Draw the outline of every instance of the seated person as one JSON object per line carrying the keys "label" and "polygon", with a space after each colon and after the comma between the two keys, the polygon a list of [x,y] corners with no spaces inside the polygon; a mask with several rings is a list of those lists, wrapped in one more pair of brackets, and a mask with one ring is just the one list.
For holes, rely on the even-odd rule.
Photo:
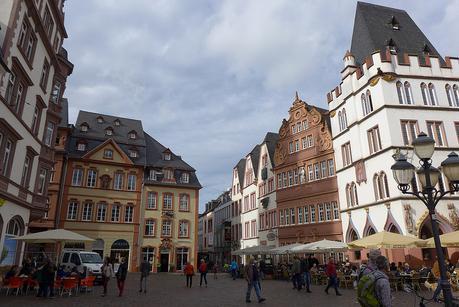
{"label": "seated person", "polygon": [[68,276],[69,274],[70,273],[66,270],[64,265],[61,265],[58,269],[57,274],[57,278],[61,279]]}
{"label": "seated person", "polygon": [[318,272],[318,268],[316,264],[317,263],[314,263],[310,270],[311,274],[314,274],[312,273],[317,274]]}
{"label": "seated person", "polygon": [[88,275],[88,270],[86,266],[85,267],[84,265],[83,270],[82,272],[79,272],[79,278],[82,279],[86,278]]}
{"label": "seated person", "polygon": [[453,272],[454,274],[455,268],[456,266],[449,261],[451,260],[446,260],[446,263],[447,271],[452,274]]}
{"label": "seated person", "polygon": [[412,270],[410,267],[411,266],[407,263],[405,263],[403,268],[403,272],[407,274],[411,274]]}
{"label": "seated person", "polygon": [[69,276],[70,277],[79,277],[80,275],[80,273],[78,271],[76,266],[72,268],[70,273]]}
{"label": "seated person", "polygon": [[19,274],[20,276],[24,275],[27,276],[31,275],[33,267],[32,268],[32,264],[30,258],[28,258],[24,260],[22,264],[22,267]]}
{"label": "seated person", "polygon": [[18,275],[18,265],[14,265],[12,266],[11,266],[10,270],[5,274],[4,279],[4,283],[5,285],[8,284],[9,279]]}
{"label": "seated person", "polygon": [[421,278],[423,278],[424,276],[424,278],[428,277],[430,272],[431,272],[430,268],[426,267],[425,264],[423,264],[419,272]]}

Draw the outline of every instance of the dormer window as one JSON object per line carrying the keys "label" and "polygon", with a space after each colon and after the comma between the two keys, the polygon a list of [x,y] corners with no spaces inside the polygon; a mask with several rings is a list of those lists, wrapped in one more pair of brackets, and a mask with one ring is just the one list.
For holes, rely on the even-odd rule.
{"label": "dormer window", "polygon": [[109,149],[105,149],[104,152],[104,156],[102,156],[106,159],[113,159],[113,150]]}
{"label": "dormer window", "polygon": [[129,131],[129,139],[136,139],[137,137],[137,135],[135,131],[131,131],[130,133]]}
{"label": "dormer window", "polygon": [[116,126],[120,126],[120,124],[121,124],[119,119],[117,119],[114,121],[114,125]]}
{"label": "dormer window", "polygon": [[138,152],[135,150],[129,150],[129,156],[132,158],[137,158],[138,156]]}
{"label": "dormer window", "polygon": [[171,160],[171,154],[169,153],[164,153],[164,160],[169,161]]}
{"label": "dormer window", "polygon": [[80,142],[77,143],[77,150],[80,151],[85,151],[86,149],[86,143],[80,141]]}
{"label": "dormer window", "polygon": [[391,39],[389,40],[387,45],[391,54],[397,54],[397,51],[395,42]]}
{"label": "dormer window", "polygon": [[184,183],[189,183],[189,174],[185,172],[183,174],[182,172],[181,178],[181,182]]}
{"label": "dormer window", "polygon": [[89,128],[89,127],[86,123],[82,123],[84,124],[81,124],[80,129],[81,132],[87,132]]}
{"label": "dormer window", "polygon": [[172,170],[173,169],[164,169],[164,179],[169,180],[173,180],[174,178],[174,174]]}
{"label": "dormer window", "polygon": [[104,120],[102,116],[98,116],[97,118],[97,122],[100,123],[104,123]]}
{"label": "dormer window", "polygon": [[157,173],[154,169],[150,169],[149,171],[149,175],[148,179],[151,180],[152,180],[156,181],[157,179]]}
{"label": "dormer window", "polygon": [[105,134],[108,136],[112,136],[113,134],[113,129],[109,127],[110,128],[106,128],[105,130]]}
{"label": "dormer window", "polygon": [[399,24],[395,17],[393,16],[392,16],[390,24],[393,30],[399,30],[400,28]]}

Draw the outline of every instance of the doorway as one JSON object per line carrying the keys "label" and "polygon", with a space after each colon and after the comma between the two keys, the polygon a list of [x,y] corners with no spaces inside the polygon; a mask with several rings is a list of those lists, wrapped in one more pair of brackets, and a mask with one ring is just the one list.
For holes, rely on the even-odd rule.
{"label": "doorway", "polygon": [[161,267],[160,271],[163,272],[168,272],[169,270],[169,253],[161,253],[160,260]]}

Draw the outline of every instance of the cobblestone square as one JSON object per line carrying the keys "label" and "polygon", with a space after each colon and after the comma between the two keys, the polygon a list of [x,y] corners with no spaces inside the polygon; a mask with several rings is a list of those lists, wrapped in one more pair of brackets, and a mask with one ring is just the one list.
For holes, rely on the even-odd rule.
{"label": "cobblestone square", "polygon": [[[146,294],[138,292],[139,279],[140,275],[136,273],[129,273],[123,298],[117,297],[116,281],[112,279],[109,283],[109,293],[107,297],[101,297],[102,286],[96,286],[93,293],[81,294],[77,297],[67,297],[52,299],[37,298],[31,295],[25,296],[12,296],[4,297],[4,291],[0,297],[0,306],[14,307],[19,306],[100,306],[165,306],[169,307],[198,306],[202,307],[239,306],[287,306],[291,307],[298,306],[360,306],[356,301],[356,293],[352,290],[341,289],[342,297],[335,296],[331,289],[329,296],[324,293],[324,286],[312,286],[312,293],[294,291],[290,282],[273,280],[266,280],[262,282],[262,294],[267,300],[261,304],[257,303],[254,292],[252,292],[252,304],[245,303],[246,282],[241,279],[234,281],[226,274],[220,274],[216,280],[210,273],[208,277],[208,288],[199,286],[199,274],[193,278],[193,285],[191,289],[185,287],[185,276],[164,273],[151,275],[148,280],[148,290]],[[400,291],[393,294],[394,298],[393,306],[419,306],[419,300],[413,294]],[[428,306],[440,306],[440,304],[429,303]],[[424,293],[425,297],[432,294]]]}

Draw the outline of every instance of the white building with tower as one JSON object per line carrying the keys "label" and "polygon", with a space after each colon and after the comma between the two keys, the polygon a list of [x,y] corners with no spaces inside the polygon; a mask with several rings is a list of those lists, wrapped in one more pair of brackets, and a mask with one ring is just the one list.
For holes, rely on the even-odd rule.
{"label": "white building with tower", "polygon": [[[384,230],[428,239],[432,234],[427,207],[414,197],[402,194],[392,176],[391,167],[394,163],[393,155],[400,151],[408,154],[414,164],[418,166],[412,150],[411,141],[422,131],[435,139],[436,149],[432,158],[434,166],[438,167],[451,151],[459,151],[459,59],[441,56],[424,34],[405,11],[376,5],[359,2],[357,6],[351,47],[344,57],[344,68],[341,73],[341,82],[327,97],[331,119],[344,239],[348,242]],[[459,228],[459,194],[444,196],[437,207],[440,232],[448,232]],[[432,260],[431,250],[393,250],[388,254],[392,261],[407,261],[418,263],[423,260]],[[442,172],[436,187],[441,190],[448,189],[449,182]],[[415,190],[420,188],[420,181],[416,177],[411,186]],[[361,255],[357,252],[350,256],[356,261]]]}

